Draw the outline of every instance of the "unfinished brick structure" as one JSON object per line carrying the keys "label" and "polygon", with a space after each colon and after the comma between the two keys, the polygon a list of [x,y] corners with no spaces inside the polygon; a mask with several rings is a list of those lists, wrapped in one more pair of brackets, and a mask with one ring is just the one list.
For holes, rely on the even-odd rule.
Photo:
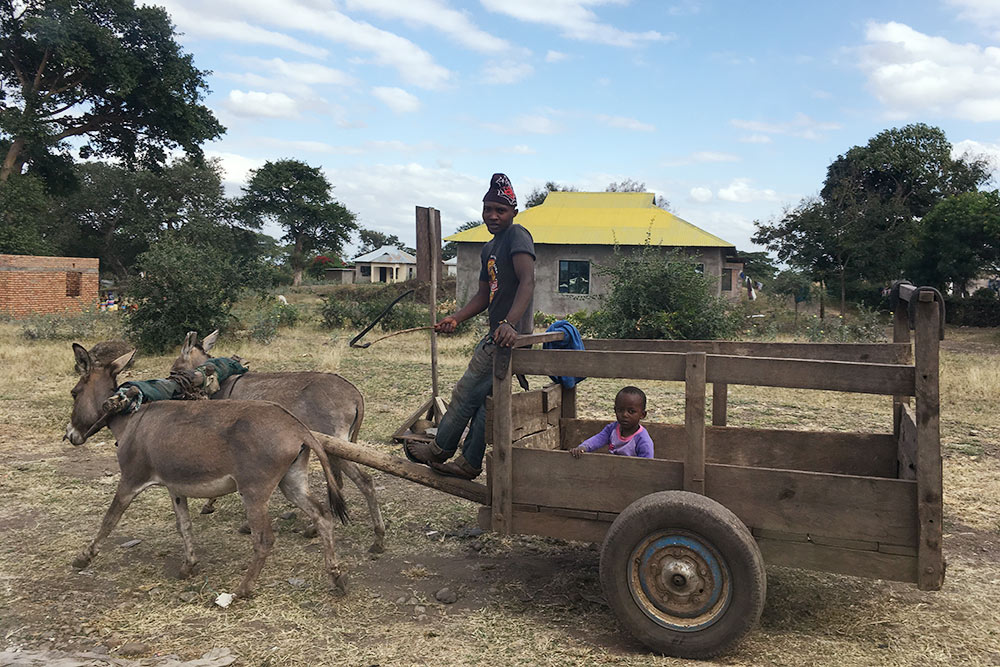
{"label": "unfinished brick structure", "polygon": [[32,256],[0,254],[0,313],[20,317],[35,314],[78,312],[97,304],[99,293],[99,260],[94,258]]}

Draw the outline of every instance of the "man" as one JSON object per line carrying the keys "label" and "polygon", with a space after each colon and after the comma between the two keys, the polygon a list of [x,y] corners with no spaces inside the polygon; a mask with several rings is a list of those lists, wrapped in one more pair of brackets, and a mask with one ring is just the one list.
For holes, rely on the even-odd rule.
{"label": "man", "polygon": [[[455,386],[448,411],[442,418],[434,443],[407,443],[404,450],[411,460],[430,465],[439,472],[471,480],[481,474],[485,445],[485,399],[492,392],[494,354],[497,347],[512,347],[518,333],[531,333],[533,329],[534,252],[533,239],[528,231],[513,221],[518,212],[515,193],[506,175],[498,173],[492,176],[489,189],[483,199],[483,221],[494,237],[482,250],[478,291],[461,309],[437,323],[436,332],[452,333],[460,323],[488,309],[490,331],[477,345],[466,372]],[[466,424],[469,428],[460,456],[448,462],[455,453]]]}

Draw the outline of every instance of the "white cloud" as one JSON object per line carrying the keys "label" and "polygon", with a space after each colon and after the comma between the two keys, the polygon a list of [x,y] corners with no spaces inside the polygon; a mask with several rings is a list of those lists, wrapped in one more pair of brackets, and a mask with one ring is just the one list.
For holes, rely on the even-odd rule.
{"label": "white cloud", "polygon": [[988,168],[993,174],[1000,173],[1000,144],[996,143],[985,143],[973,140],[964,140],[953,144],[952,153],[952,159],[962,158],[982,159],[987,162]]}
{"label": "white cloud", "polygon": [[551,63],[561,62],[569,59],[569,55],[565,53],[552,50],[546,52],[545,61]]}
{"label": "white cloud", "polygon": [[562,131],[562,127],[550,118],[542,115],[521,115],[514,118],[511,122],[506,124],[494,123],[485,123],[484,127],[492,131],[503,134],[541,134],[545,135],[554,134]]}
{"label": "white cloud", "polygon": [[218,159],[222,169],[227,194],[231,196],[238,194],[239,190],[247,181],[251,170],[259,169],[266,161],[262,159],[251,158],[234,153],[217,151],[209,149],[205,151],[205,155],[210,158]]}
{"label": "white cloud", "polygon": [[1000,121],[1000,48],[954,43],[944,38],[926,35],[897,22],[877,23],[868,24],[866,35],[867,45],[861,48],[861,69],[867,72],[869,89],[896,119],[929,112],[979,122]]}
{"label": "white cloud", "polygon": [[690,198],[695,201],[701,203],[705,203],[713,199],[713,194],[711,189],[706,187],[695,187],[690,189],[689,194]]}
{"label": "white cloud", "polygon": [[[294,40],[283,33],[277,33],[269,28],[314,34],[327,41],[370,54],[374,63],[396,69],[405,81],[423,88],[438,89],[445,87],[451,80],[451,72],[437,63],[429,53],[404,37],[351,18],[331,6],[311,0],[287,0],[277,3],[267,0],[217,0],[207,3],[196,0],[165,0],[157,3],[165,6],[180,31],[196,35],[215,36],[242,42],[261,43],[256,34],[263,30],[282,36],[294,44]],[[210,26],[211,33],[203,33],[203,26]]]}
{"label": "white cloud", "polygon": [[466,12],[451,9],[446,3],[436,0],[346,0],[345,6],[350,10],[368,11],[390,19],[400,19],[412,24],[430,26],[446,34],[457,42],[473,50],[489,53],[496,53],[508,51],[512,48],[509,42],[484,31],[473,23]]}
{"label": "white cloud", "polygon": [[412,94],[400,88],[394,87],[375,87],[371,90],[373,95],[380,100],[396,113],[410,113],[418,111],[421,105],[420,100]]}
{"label": "white cloud", "polygon": [[994,38],[1000,38],[1000,4],[993,0],[948,0],[948,4],[962,9],[957,17],[974,23],[987,31],[993,31]]}
{"label": "white cloud", "polygon": [[669,167],[684,166],[692,164],[705,163],[739,162],[742,158],[738,155],[713,151],[696,151],[689,155],[666,161],[662,164]]}
{"label": "white cloud", "polygon": [[774,134],[791,136],[804,139],[815,140],[822,138],[823,132],[841,129],[841,124],[834,122],[817,121],[802,113],[797,113],[791,122],[773,122],[732,119],[729,123],[738,128],[748,130],[755,133],[769,135]]}
{"label": "white cloud", "polygon": [[243,91],[234,89],[229,93],[226,106],[233,114],[249,117],[284,118],[295,118],[300,114],[296,101],[287,95],[279,92],[268,93],[256,91]]}
{"label": "white cloud", "polygon": [[409,143],[397,140],[386,140],[366,141],[359,144],[349,145],[337,145],[315,140],[290,140],[267,137],[259,140],[261,144],[280,148],[284,150],[341,155],[364,155],[378,153],[409,153],[434,152],[443,149],[432,141]]}
{"label": "white cloud", "polygon": [[530,64],[524,63],[495,62],[489,64],[484,67],[483,76],[483,82],[489,84],[511,84],[516,83],[528,77],[534,72],[534,68]]}
{"label": "white cloud", "polygon": [[235,59],[256,72],[265,71],[275,76],[274,82],[282,81],[299,83],[307,86],[324,85],[350,86],[356,83],[355,79],[345,72],[316,63],[297,61],[287,61],[281,58],[266,59],[255,57],[239,57]]}
{"label": "white cloud", "polygon": [[654,125],[631,118],[618,116],[610,116],[601,114],[596,116],[597,120],[611,127],[635,131],[648,132],[652,132],[656,129]]}
{"label": "white cloud", "polygon": [[720,199],[733,202],[746,203],[758,201],[778,201],[779,199],[777,194],[774,190],[768,189],[761,190],[750,187],[751,180],[746,178],[737,178],[732,181],[729,186],[719,189],[717,195]]}
{"label": "white cloud", "polygon": [[770,136],[764,134],[754,133],[756,134],[746,135],[739,138],[739,141],[744,143],[763,144],[771,143],[772,141]]}
{"label": "white cloud", "polygon": [[596,15],[588,6],[607,4],[620,4],[620,0],[480,0],[482,5],[490,11],[505,14],[521,21],[552,26],[560,30],[563,36],[572,39],[615,46],[632,47],[645,42],[665,41],[674,39],[674,35],[665,35],[652,30],[639,33],[624,31],[599,21]]}

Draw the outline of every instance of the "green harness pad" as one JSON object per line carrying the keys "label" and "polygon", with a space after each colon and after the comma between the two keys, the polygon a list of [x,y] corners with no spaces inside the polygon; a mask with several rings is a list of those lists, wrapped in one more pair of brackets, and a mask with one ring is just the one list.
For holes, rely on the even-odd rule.
{"label": "green harness pad", "polygon": [[[129,381],[120,385],[116,394],[124,399],[129,402],[122,412],[131,413],[139,409],[143,403],[148,402],[179,399],[188,397],[181,383],[171,379],[157,379],[142,381]],[[230,358],[210,358],[207,362],[195,369],[207,378],[210,373],[216,375],[219,385],[230,376],[245,374],[249,369],[238,361]],[[132,386],[140,392],[137,396],[129,397],[125,394]],[[218,384],[214,387],[217,391]]]}

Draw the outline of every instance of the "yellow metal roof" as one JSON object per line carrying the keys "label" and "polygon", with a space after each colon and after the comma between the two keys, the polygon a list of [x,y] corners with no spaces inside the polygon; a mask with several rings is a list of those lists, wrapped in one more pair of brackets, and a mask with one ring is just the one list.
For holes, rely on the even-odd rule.
{"label": "yellow metal roof", "polygon": [[[652,245],[687,247],[734,247],[734,245],[701,229],[669,212],[654,206],[654,193],[562,192],[550,192],[543,204],[521,211],[514,220],[531,232],[535,244],[643,245],[648,237]],[[493,237],[484,225],[450,235],[445,240],[463,242],[487,242]]]}

